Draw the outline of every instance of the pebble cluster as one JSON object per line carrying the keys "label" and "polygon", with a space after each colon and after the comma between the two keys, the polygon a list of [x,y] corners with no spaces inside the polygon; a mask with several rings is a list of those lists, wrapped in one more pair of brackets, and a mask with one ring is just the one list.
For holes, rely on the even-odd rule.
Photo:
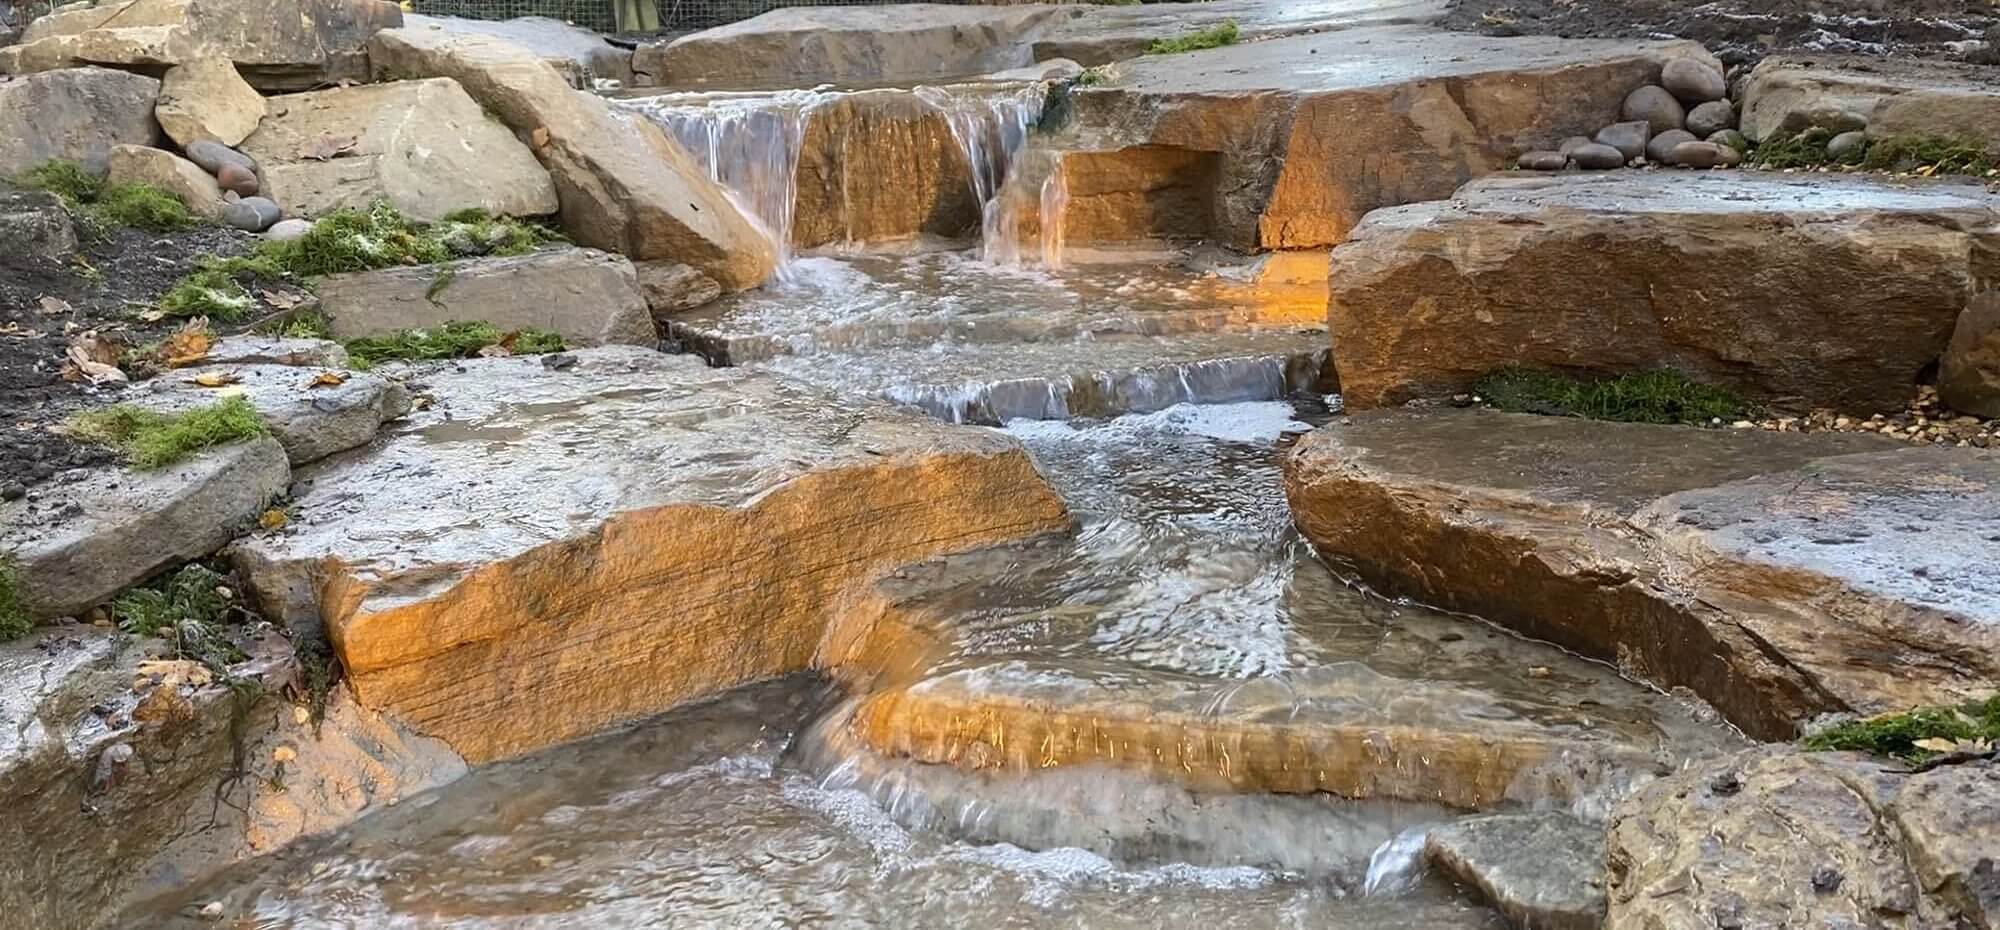
{"label": "pebble cluster", "polygon": [[1877,414],[1867,417],[1844,415],[1832,410],[1816,410],[1803,417],[1781,417],[1737,421],[1730,425],[1739,429],[1760,429],[1785,432],[1872,432],[1917,444],[1986,448],[2000,448],[2000,420],[1961,415],[1943,405],[1934,387],[1922,386],[1907,409],[1892,415]]}
{"label": "pebble cluster", "polygon": [[1603,170],[1650,164],[1692,168],[1731,167],[1741,163],[1748,142],[1736,129],[1738,117],[1734,104],[1727,98],[1727,85],[1721,70],[1689,57],[1669,61],[1662,69],[1661,83],[1637,88],[1622,101],[1620,121],[1601,128],[1593,138],[1578,136],[1564,140],[1557,149],[1525,152],[1516,163],[1524,170],[1556,171],[1571,167],[1588,170]]}
{"label": "pebble cluster", "polygon": [[214,141],[204,140],[191,143],[184,148],[188,159],[215,177],[224,194],[226,202],[221,213],[222,220],[231,226],[251,232],[263,232],[279,222],[282,212],[278,204],[270,198],[259,196],[261,188],[255,161],[238,150]]}

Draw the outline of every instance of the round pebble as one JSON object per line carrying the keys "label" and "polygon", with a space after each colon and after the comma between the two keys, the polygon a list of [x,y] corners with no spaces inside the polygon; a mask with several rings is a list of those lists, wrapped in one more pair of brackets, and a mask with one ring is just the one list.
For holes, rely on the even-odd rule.
{"label": "round pebble", "polygon": [[188,159],[213,175],[218,175],[226,165],[236,165],[254,173],[257,164],[250,157],[234,149],[211,140],[201,140],[188,144],[184,151]]}
{"label": "round pebble", "polygon": [[312,227],[312,222],[303,219],[293,218],[279,221],[271,226],[264,233],[265,239],[273,241],[288,241],[300,238],[306,234]]}
{"label": "round pebble", "polygon": [[1532,151],[1522,154],[1516,163],[1520,169],[1532,171],[1560,171],[1568,165],[1568,156],[1558,151]]}
{"label": "round pebble", "polygon": [[1646,121],[1654,133],[1683,128],[1686,113],[1680,102],[1664,88],[1656,86],[1646,86],[1636,90],[1626,97],[1621,108],[1622,119],[1626,121]]}
{"label": "round pebble", "polygon": [[279,220],[281,213],[279,206],[271,199],[260,197],[248,197],[222,207],[221,217],[228,225],[251,232],[261,232],[271,227]]}
{"label": "round pebble", "polygon": [[1612,124],[1603,128],[1597,133],[1594,141],[1618,149],[1628,161],[1645,153],[1647,144],[1651,135],[1649,124],[1643,121],[1632,121]]}
{"label": "round pebble", "polygon": [[1665,164],[1690,168],[1711,168],[1720,166],[1724,163],[1726,148],[1715,144],[1701,141],[1685,141],[1676,145],[1666,153]]}
{"label": "round pebble", "polygon": [[1732,149],[1739,153],[1746,151],[1749,147],[1747,137],[1737,129],[1725,129],[1709,135],[1705,141],[1718,144]]}
{"label": "round pebble", "polygon": [[1583,136],[1573,136],[1567,138],[1558,146],[1557,150],[1566,157],[1582,146],[1592,144],[1593,139]]}
{"label": "round pebble", "polygon": [[1686,129],[1699,137],[1705,138],[1717,132],[1734,128],[1737,123],[1737,116],[1733,105],[1728,100],[1718,100],[1703,103],[1693,108],[1686,116],[1685,125]]}
{"label": "round pebble", "polygon": [[1859,149],[1866,141],[1866,134],[1861,131],[1850,131],[1841,133],[1833,137],[1827,144],[1827,153],[1834,158],[1841,158]]}
{"label": "round pebble", "polygon": [[223,189],[234,192],[243,197],[253,196],[259,193],[260,183],[254,172],[240,165],[234,164],[226,164],[216,174],[217,182]]}
{"label": "round pebble", "polygon": [[1594,143],[1577,148],[1570,156],[1578,167],[1589,170],[1604,170],[1622,167],[1627,162],[1622,152],[1615,148],[1599,143]]}
{"label": "round pebble", "polygon": [[1662,71],[1661,85],[1675,97],[1690,104],[1696,104],[1723,99],[1728,92],[1723,73],[1703,62],[1689,58],[1680,58],[1667,62]]}
{"label": "round pebble", "polygon": [[1699,141],[1698,137],[1684,130],[1675,129],[1655,135],[1646,147],[1645,153],[1648,160],[1655,163],[1668,164],[1668,155],[1677,146],[1686,142]]}

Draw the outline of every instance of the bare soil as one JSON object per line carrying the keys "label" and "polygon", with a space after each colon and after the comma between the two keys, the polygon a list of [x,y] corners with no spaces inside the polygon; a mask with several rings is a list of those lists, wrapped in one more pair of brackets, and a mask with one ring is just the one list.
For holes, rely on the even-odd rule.
{"label": "bare soil", "polygon": [[1987,0],[1455,0],[1444,22],[1451,28],[1497,35],[1537,34],[1577,37],[1675,37],[1701,41],[1729,65],[1748,64],[1779,51],[1831,52],[1968,61],[1989,65],[2000,64],[2000,7]]}

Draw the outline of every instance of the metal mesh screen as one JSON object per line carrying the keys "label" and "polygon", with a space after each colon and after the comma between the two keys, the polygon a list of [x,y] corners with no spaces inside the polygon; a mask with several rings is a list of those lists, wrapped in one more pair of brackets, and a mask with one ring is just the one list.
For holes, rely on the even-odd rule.
{"label": "metal mesh screen", "polygon": [[459,17],[487,20],[502,20],[528,16],[549,17],[601,32],[614,32],[619,29],[613,0],[414,0],[412,6],[416,12],[430,15]]}
{"label": "metal mesh screen", "polygon": [[[614,32],[625,26],[617,21],[615,0],[414,0],[413,6],[420,13],[492,20],[508,19],[524,16],[548,16],[603,32]],[[659,26],[664,31],[682,32],[703,29],[742,20],[782,7],[813,6],[861,6],[881,4],[885,0],[637,0],[655,7]],[[928,0],[932,2],[972,5],[996,5],[1033,0]]]}

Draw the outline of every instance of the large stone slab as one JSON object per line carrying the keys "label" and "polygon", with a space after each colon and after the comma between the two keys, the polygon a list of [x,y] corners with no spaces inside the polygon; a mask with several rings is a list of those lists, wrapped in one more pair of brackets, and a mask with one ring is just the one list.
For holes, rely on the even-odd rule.
{"label": "large stone slab", "polygon": [[561,67],[573,69],[589,80],[610,80],[629,85],[633,82],[632,51],[613,45],[595,31],[555,19],[541,16],[528,16],[502,20],[490,20],[405,13],[404,25],[411,28],[438,29],[446,32],[489,35],[526,49],[548,61],[562,63]]}
{"label": "large stone slab", "polygon": [[1603,878],[1605,855],[1603,828],[1557,811],[1528,814],[1502,814],[1457,821],[1432,830],[1425,840],[1425,856],[1432,865],[1473,886],[1520,930],[1597,930],[1603,923],[1606,907]]}
{"label": "large stone slab", "polygon": [[1920,372],[1937,360],[1977,280],[2000,273],[1999,199],[1973,185],[1902,185],[1861,177],[1715,173],[1625,173],[1491,179],[1470,184],[1450,200],[1385,209],[1369,216],[1333,254],[1329,319],[1347,403],[1357,410],[1463,390],[1483,374],[1512,365],[1610,373],[1670,367],[1785,405],[1835,407],[1863,413],[1906,404]]}
{"label": "large stone slab", "polygon": [[161,134],[152,112],[161,82],[145,76],[101,68],[77,68],[50,73],[0,80],[0,177],[8,177],[52,159],[74,160],[100,176],[107,170],[112,149],[120,144],[153,145]]}
{"label": "large stone slab", "polygon": [[342,339],[385,334],[398,330],[429,327],[452,321],[489,321],[504,330],[534,327],[559,333],[576,345],[623,344],[653,346],[659,338],[632,264],[622,257],[590,249],[557,249],[510,257],[467,259],[428,266],[388,269],[329,276],[320,285],[321,306],[330,318],[332,333]]}
{"label": "large stone slab", "polygon": [[155,112],[165,133],[182,147],[204,140],[218,142],[226,146],[236,146],[257,129],[267,110],[266,99],[243,79],[233,63],[223,58],[202,58],[176,65],[166,70]]}
{"label": "large stone slab", "polygon": [[370,442],[382,424],[408,413],[411,403],[407,389],[399,382],[373,374],[298,367],[274,363],[218,363],[170,372],[141,383],[126,397],[127,402],[173,414],[214,403],[219,390],[200,385],[195,379],[216,375],[232,382],[226,389],[245,398],[261,414],[293,465],[302,465]]}
{"label": "large stone slab", "polygon": [[1101,82],[1071,89],[1064,132],[1045,143],[1063,154],[1058,170],[1068,193],[1062,233],[1069,243],[1124,240],[1170,231],[1175,238],[1209,238],[1241,248],[1321,248],[1338,244],[1366,212],[1382,206],[1443,198],[1470,179],[1508,167],[1525,150],[1550,147],[1568,135],[1587,135],[1615,119],[1625,94],[1658,79],[1663,62],[1677,57],[1713,61],[1696,43],[1568,40],[1549,37],[1489,38],[1407,25],[1322,32],[1175,55],[1146,56],[1116,65]]}
{"label": "large stone slab", "polygon": [[112,6],[75,6],[35,19],[23,33],[20,44],[0,50],[0,73],[22,74],[90,63],[155,70],[205,58],[233,61],[251,85],[266,91],[303,89],[338,80],[366,77],[366,63],[360,49],[371,32],[401,24],[401,8],[385,0],[131,0]]}
{"label": "large stone slab", "polygon": [[1606,661],[1664,688],[1686,688],[1755,737],[1786,737],[1815,715],[1835,711],[1878,712],[1983,696],[2000,674],[2000,579],[1991,560],[1993,522],[2000,513],[2000,454],[1973,449],[1893,448],[1870,436],[1703,430],[1488,412],[1440,410],[1366,413],[1309,435],[1286,458],[1286,488],[1298,525],[1324,558],[1386,590],[1483,618]]}
{"label": "large stone slab", "polygon": [[360,700],[447,742],[474,763],[509,756],[576,737],[741,683],[808,667],[829,621],[875,574],[928,556],[1065,529],[1068,513],[1021,448],[998,434],[959,430],[907,413],[836,407],[826,397],[742,369],[710,369],[694,357],[610,346],[573,353],[576,364],[557,370],[534,358],[475,359],[426,376],[435,403],[366,454],[330,460],[305,471],[292,528],[241,543],[237,560],[270,616],[321,615]]}
{"label": "large stone slab", "polygon": [[2000,146],[2000,89],[1996,89],[1989,67],[1936,61],[1892,59],[1877,56],[1783,55],[1766,58],[1753,70],[1743,92],[1740,129],[1753,143],[1818,127],[1837,132],[1864,129],[1873,137],[1918,136],[1966,138],[1985,142],[1989,147]]}
{"label": "large stone slab", "polygon": [[212,449],[180,463],[145,473],[117,467],[94,468],[46,485],[21,500],[0,504],[0,548],[18,559],[30,613],[41,618],[76,615],[173,565],[212,554],[253,522],[266,505],[284,491],[290,476],[285,449],[276,439],[262,438]]}
{"label": "large stone slab", "polygon": [[372,64],[378,73],[403,78],[450,77],[516,132],[525,134],[556,185],[564,228],[578,244],[624,253],[635,260],[671,259],[696,267],[733,292],[758,285],[775,271],[775,249],[678,145],[656,126],[615,116],[603,99],[576,91],[560,73],[530,51],[485,35],[456,35],[440,29],[408,28],[379,32],[368,44]]}
{"label": "large stone slab", "polygon": [[364,209],[383,199],[413,219],[432,223],[458,210],[478,208],[495,215],[533,216],[554,213],[559,208],[555,185],[531,152],[502,122],[487,113],[453,80],[440,78],[338,88],[270,98],[270,113],[240,147],[259,163],[265,193],[295,215],[314,216],[345,208]]}
{"label": "large stone slab", "polygon": [[1771,747],[1698,765],[1649,786],[1628,799],[1614,815],[1608,830],[1609,930],[1695,926],[1967,926],[1981,928],[2000,926],[2000,889],[1991,842],[1997,826],[1992,811],[2000,808],[2000,768],[1991,759],[1950,765],[1912,776],[1902,765],[1845,753],[1804,754],[1787,747]]}

